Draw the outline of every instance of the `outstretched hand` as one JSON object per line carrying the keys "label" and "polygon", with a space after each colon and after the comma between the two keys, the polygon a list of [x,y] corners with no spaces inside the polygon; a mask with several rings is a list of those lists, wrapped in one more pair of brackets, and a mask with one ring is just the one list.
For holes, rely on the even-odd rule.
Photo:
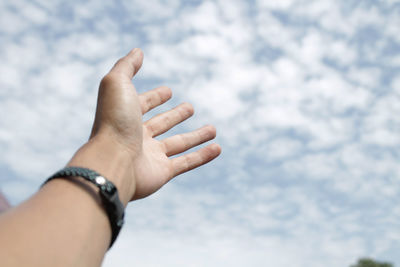
{"label": "outstretched hand", "polygon": [[[215,127],[207,126],[191,132],[166,138],[160,141],[155,138],[191,116],[194,110],[190,104],[184,103],[143,123],[142,115],[153,108],[166,102],[171,96],[171,90],[165,87],[159,87],[138,96],[131,80],[142,64],[143,55],[140,49],[135,49],[120,59],[102,81],[100,85],[95,119],[89,141],[81,146],[71,159],[67,165],[91,169],[103,175],[117,187],[119,200],[126,206],[129,201],[147,196],[156,191],[175,176],[204,164],[217,157],[221,150],[220,145],[212,144],[191,153],[170,158],[215,137]],[[111,240],[115,235],[115,214],[110,216],[110,206],[103,202],[102,194],[96,194],[96,185],[83,179],[54,179],[47,183],[28,200],[0,216],[0,255],[2,266],[100,266]]]}
{"label": "outstretched hand", "polygon": [[211,144],[194,152],[172,158],[170,157],[186,151],[196,146],[215,138],[216,132],[215,128],[209,125],[188,133],[181,134],[166,138],[160,141],[155,138],[192,116],[194,111],[192,106],[186,102],[172,109],[156,116],[143,123],[142,115],[169,100],[172,94],[171,90],[166,87],[159,87],[139,95],[137,94],[134,86],[131,81],[143,63],[143,52],[139,49],[134,49],[124,57],[120,59],[103,79],[100,85],[96,115],[90,139],[106,137],[126,152],[131,161],[129,170],[124,178],[132,180],[132,200],[145,197],[155,192],[175,176],[205,164],[218,156],[222,150],[218,144]]}

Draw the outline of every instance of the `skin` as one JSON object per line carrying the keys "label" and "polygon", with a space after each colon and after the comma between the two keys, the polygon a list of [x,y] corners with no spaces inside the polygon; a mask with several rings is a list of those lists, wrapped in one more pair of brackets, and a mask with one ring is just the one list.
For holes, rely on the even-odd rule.
{"label": "skin", "polygon": [[[154,138],[192,116],[194,111],[190,104],[184,103],[143,123],[141,115],[171,99],[172,91],[166,87],[159,87],[138,95],[131,81],[143,63],[143,52],[136,48],[119,60],[100,83],[95,120],[89,140],[75,154],[67,165],[85,167],[95,170],[105,176],[117,186],[120,198],[125,206],[131,201],[145,197],[155,192],[174,177],[205,164],[218,156],[222,150],[218,144],[210,144],[191,153],[170,158],[216,137],[216,129],[212,126],[208,125],[191,132],[173,136],[160,141]],[[111,230],[107,216],[102,207],[95,186],[78,177],[67,179],[54,179],[45,185],[29,199],[20,205],[11,209],[0,216],[0,257],[4,266],[100,266],[109,245],[111,237]]]}

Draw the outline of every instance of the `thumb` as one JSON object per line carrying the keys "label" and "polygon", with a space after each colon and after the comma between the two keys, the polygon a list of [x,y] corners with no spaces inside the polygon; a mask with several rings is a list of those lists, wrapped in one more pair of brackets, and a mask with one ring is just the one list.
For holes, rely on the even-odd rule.
{"label": "thumb", "polygon": [[125,56],[118,60],[111,70],[109,74],[121,74],[128,77],[129,77],[131,80],[138,71],[142,65],[143,61],[143,53],[141,49],[139,48],[134,48]]}

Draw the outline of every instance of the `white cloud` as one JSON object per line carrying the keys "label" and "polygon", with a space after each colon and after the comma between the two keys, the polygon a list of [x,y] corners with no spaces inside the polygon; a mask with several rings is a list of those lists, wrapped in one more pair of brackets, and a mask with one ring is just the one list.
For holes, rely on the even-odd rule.
{"label": "white cloud", "polygon": [[[150,1],[124,1],[120,4],[91,1],[84,4],[36,1],[34,5],[20,1],[11,8],[0,8],[0,30],[4,37],[1,47],[0,87],[0,145],[2,152],[0,160],[20,181],[7,180],[1,187],[15,204],[28,196],[32,183],[38,184],[48,175],[48,171],[65,163],[79,145],[86,140],[93,116],[98,82],[116,58],[132,47],[142,45],[145,53],[145,62],[136,82],[142,87],[160,83],[173,87],[175,101],[190,100],[196,108],[196,119],[186,125],[197,127],[204,123],[216,124],[223,152],[219,161],[210,166],[179,178],[151,198],[134,203],[128,212],[129,222],[115,247],[107,257],[105,266],[157,266],[161,264],[165,266],[263,266],[267,263],[274,266],[347,266],[363,255],[375,255],[399,263],[395,242],[399,237],[397,224],[400,214],[396,208],[399,192],[397,155],[395,150],[399,143],[399,80],[393,77],[399,65],[396,53],[387,53],[389,40],[398,40],[396,26],[399,19],[395,11],[363,5],[352,7],[344,1],[259,1],[253,6],[242,1],[205,1],[197,3]],[[384,29],[372,38],[365,29]]]}
{"label": "white cloud", "polygon": [[354,67],[350,69],[350,70],[347,74],[349,79],[354,82],[366,88],[374,88],[379,87],[382,74],[382,71],[378,68],[356,68]]}
{"label": "white cloud", "polygon": [[124,19],[131,19],[135,21],[145,22],[146,23],[150,22],[149,19],[154,20],[169,18],[175,14],[181,3],[177,0],[167,1],[160,0],[138,1],[133,1],[126,0],[122,1],[124,10],[127,10],[130,17]]}
{"label": "white cloud", "polygon": [[299,2],[297,1],[291,0],[273,1],[262,0],[258,0],[257,3],[262,9],[277,9],[275,10],[287,9],[291,7],[295,2]]}
{"label": "white cloud", "polygon": [[362,140],[367,143],[379,145],[384,146],[393,146],[399,144],[400,138],[399,136],[400,122],[397,116],[392,116],[400,111],[400,106],[399,97],[393,93],[390,93],[386,96],[384,96],[377,100],[375,102],[370,109],[368,114],[365,118],[364,129],[362,136]]}

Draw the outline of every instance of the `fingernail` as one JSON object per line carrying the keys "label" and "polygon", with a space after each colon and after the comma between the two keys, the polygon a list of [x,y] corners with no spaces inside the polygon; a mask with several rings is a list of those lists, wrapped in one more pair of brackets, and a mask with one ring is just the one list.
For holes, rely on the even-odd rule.
{"label": "fingernail", "polygon": [[140,48],[135,48],[130,52],[135,55],[139,53],[140,52]]}
{"label": "fingernail", "polygon": [[138,49],[139,48],[133,48],[135,49],[131,49],[127,54],[128,55],[135,55],[137,53]]}

